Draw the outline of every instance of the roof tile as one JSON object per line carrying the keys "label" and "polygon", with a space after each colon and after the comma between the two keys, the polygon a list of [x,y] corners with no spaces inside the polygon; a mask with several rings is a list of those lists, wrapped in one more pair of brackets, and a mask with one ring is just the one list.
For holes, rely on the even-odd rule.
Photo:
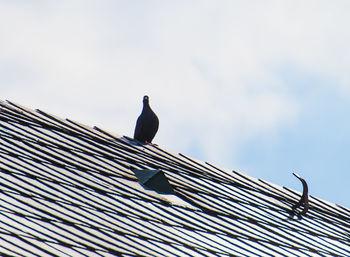
{"label": "roof tile", "polygon": [[[34,111],[14,103],[0,101],[0,254],[14,256],[116,256],[199,256],[350,256],[350,209],[313,197],[309,198],[310,208],[301,220],[289,218],[292,207],[300,198],[302,193],[250,177],[240,172],[224,170],[213,165],[179,154],[172,153],[156,146],[140,145],[129,138],[116,135],[99,128],[93,128],[68,119],[63,119],[39,110]],[[161,169],[174,191],[166,195],[141,187],[134,171]]]}

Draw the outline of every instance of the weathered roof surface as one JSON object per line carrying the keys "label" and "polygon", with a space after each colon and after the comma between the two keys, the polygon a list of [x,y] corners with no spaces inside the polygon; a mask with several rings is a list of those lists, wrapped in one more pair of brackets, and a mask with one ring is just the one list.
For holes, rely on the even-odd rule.
{"label": "weathered roof surface", "polygon": [[[140,146],[128,139],[107,133],[97,128],[93,129],[75,122],[58,118],[41,111],[33,111],[9,102],[0,102],[0,253],[4,256],[113,256],[117,255],[130,256],[140,255],[145,256],[298,256],[350,256],[350,210],[310,196],[310,208],[302,220],[290,219],[289,211],[302,194],[273,184],[247,176],[239,172],[225,171],[210,164],[197,161],[183,155],[171,153],[155,146]],[[163,172],[173,189],[175,194],[161,194],[140,184],[134,171],[148,169]]]}

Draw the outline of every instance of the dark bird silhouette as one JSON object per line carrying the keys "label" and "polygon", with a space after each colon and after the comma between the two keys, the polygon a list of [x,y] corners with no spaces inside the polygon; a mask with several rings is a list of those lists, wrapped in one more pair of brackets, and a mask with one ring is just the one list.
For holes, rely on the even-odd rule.
{"label": "dark bird silhouette", "polygon": [[159,121],[157,116],[152,110],[150,107],[149,102],[149,97],[144,95],[143,100],[143,107],[141,115],[138,118],[136,124],[134,135],[134,139],[138,140],[145,143],[150,144],[155,136],[158,130],[159,125]]}

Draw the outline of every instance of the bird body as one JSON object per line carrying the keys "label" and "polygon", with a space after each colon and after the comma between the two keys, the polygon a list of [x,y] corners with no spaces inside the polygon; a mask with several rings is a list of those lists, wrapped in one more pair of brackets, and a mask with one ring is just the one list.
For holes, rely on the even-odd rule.
{"label": "bird body", "polygon": [[149,97],[144,95],[143,100],[143,107],[142,112],[138,118],[136,124],[134,135],[134,139],[138,140],[144,143],[151,143],[156,134],[158,130],[159,125],[159,121],[157,116],[152,110],[150,107],[149,102]]}

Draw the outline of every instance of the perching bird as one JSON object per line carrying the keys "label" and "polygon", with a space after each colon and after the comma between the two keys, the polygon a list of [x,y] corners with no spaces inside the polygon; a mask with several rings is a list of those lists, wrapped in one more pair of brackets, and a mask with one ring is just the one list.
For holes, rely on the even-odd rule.
{"label": "perching bird", "polygon": [[138,118],[136,124],[134,135],[134,139],[138,140],[145,143],[151,143],[156,134],[158,130],[159,125],[159,121],[157,116],[152,110],[150,107],[149,102],[149,97],[144,95],[143,100],[143,107],[141,115]]}

